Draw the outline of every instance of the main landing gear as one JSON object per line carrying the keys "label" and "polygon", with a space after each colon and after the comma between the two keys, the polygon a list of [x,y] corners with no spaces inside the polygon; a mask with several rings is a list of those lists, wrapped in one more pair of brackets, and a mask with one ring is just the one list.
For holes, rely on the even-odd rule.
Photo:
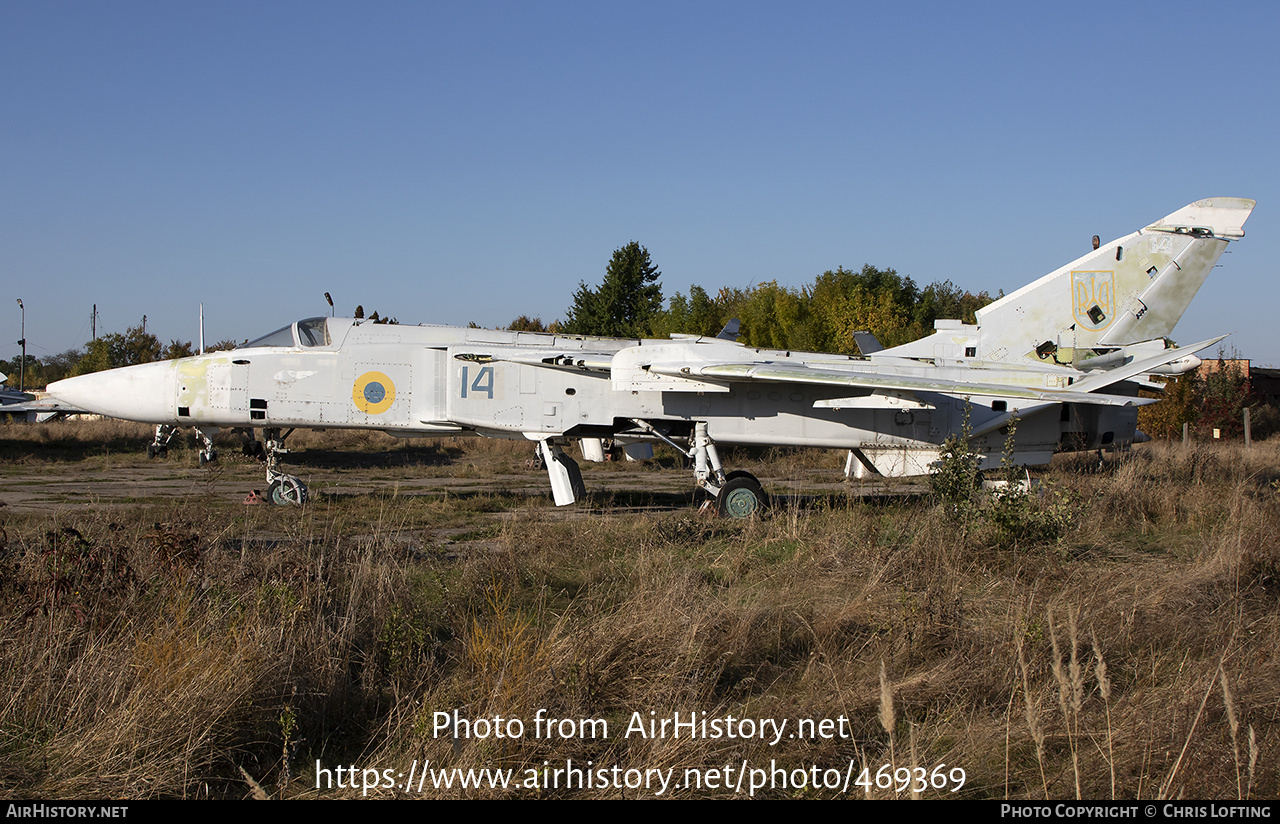
{"label": "main landing gear", "polygon": [[[733,519],[744,519],[762,515],[768,507],[769,499],[758,480],[750,473],[743,470],[724,472],[715,443],[709,435],[706,422],[696,422],[688,451],[646,421],[634,420],[641,428],[694,459],[695,484],[713,495],[715,510],[721,517]],[[707,502],[703,509],[708,508],[711,502]]]}
{"label": "main landing gear", "polygon": [[742,470],[737,470],[726,474],[726,481],[716,498],[717,512],[723,517],[735,519],[743,519],[762,514],[768,505],[768,499],[760,483],[752,474]]}
{"label": "main landing gear", "polygon": [[[646,421],[633,419],[640,432],[628,434],[630,438],[656,438],[695,461],[695,481],[698,487],[707,491],[714,499],[704,504],[704,511],[712,506],[721,517],[739,519],[762,515],[768,506],[769,499],[758,480],[751,473],[741,470],[724,473],[714,441],[708,435],[706,422],[696,423],[691,436],[676,435],[686,443],[679,443],[666,433]],[[529,439],[537,441],[536,458],[529,462],[531,466],[547,468],[554,500],[557,506],[569,505],[586,493],[579,466],[563,449],[563,440],[528,434]]]}
{"label": "main landing gear", "polygon": [[695,463],[695,483],[714,496],[716,511],[721,517],[733,519],[745,519],[763,514],[768,504],[768,499],[759,481],[750,473],[743,470],[724,472],[715,443],[708,435],[706,423],[700,422],[695,424],[692,453]]}

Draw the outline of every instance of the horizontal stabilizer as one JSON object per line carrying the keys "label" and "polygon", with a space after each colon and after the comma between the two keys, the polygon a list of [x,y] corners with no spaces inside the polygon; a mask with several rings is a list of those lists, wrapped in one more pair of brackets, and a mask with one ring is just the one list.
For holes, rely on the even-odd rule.
{"label": "horizontal stabilizer", "polygon": [[1224,335],[1184,347],[1175,347],[1153,356],[1132,362],[1122,367],[1094,374],[1074,384],[1073,390],[1091,392],[1130,378],[1150,372],[1159,367],[1211,346],[1225,339]]}

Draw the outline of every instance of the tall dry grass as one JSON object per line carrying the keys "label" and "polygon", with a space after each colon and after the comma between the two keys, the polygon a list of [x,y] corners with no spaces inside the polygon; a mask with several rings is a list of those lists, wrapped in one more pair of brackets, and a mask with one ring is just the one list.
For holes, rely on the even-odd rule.
{"label": "tall dry grass", "polygon": [[[242,797],[261,791],[279,798],[362,794],[361,790],[315,789],[315,763],[407,770],[410,764],[539,769],[547,762],[684,770],[732,764],[834,767],[962,767],[967,775],[960,797],[1063,798],[1274,797],[1280,789],[1275,763],[1280,665],[1278,449],[1264,443],[1249,451],[1227,447],[1138,449],[1103,464],[1070,458],[1051,468],[1031,509],[1070,512],[1072,528],[1057,538],[1035,540],[976,521],[958,529],[944,508],[926,500],[784,509],[763,522],[727,523],[681,511],[567,518],[518,498],[440,501],[386,497],[322,500],[305,509],[230,508],[207,500],[179,508],[145,504],[109,515],[12,516],[5,519],[0,624],[0,787],[11,796]],[[781,741],[622,737],[631,713],[843,720],[850,736]],[[435,712],[531,719],[540,708],[553,718],[606,720],[610,738],[496,739],[436,734]],[[618,790],[499,791],[424,790],[427,796],[618,796]],[[787,788],[763,792],[774,797],[827,797],[835,791]],[[871,797],[909,797],[913,791],[872,787]],[[732,795],[732,790],[680,790],[676,795]],[[437,537],[461,523],[473,538]]]}

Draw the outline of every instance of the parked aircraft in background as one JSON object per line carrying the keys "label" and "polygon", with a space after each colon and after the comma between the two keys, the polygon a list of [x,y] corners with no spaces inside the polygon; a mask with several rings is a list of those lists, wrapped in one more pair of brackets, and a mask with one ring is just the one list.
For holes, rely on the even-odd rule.
{"label": "parked aircraft in background", "polygon": [[9,420],[20,419],[29,422],[43,422],[59,418],[69,414],[75,414],[85,411],[66,406],[51,398],[37,398],[31,393],[21,392],[6,386],[7,376],[0,374],[0,419]]}
{"label": "parked aircraft in background", "polygon": [[301,320],[235,349],[70,378],[48,386],[50,395],[71,406],[115,417],[158,424],[154,449],[162,449],[173,426],[195,426],[205,441],[202,459],[214,458],[210,436],[220,427],[263,428],[270,498],[277,503],[301,503],[307,494],[301,481],[279,469],[284,440],[293,428],[370,428],[405,436],[471,434],[533,441],[547,468],[555,502],[564,506],[583,494],[581,473],[563,448],[580,439],[587,459],[603,459],[605,438],[636,452],[661,441],[693,458],[695,483],[715,496],[723,515],[749,516],[768,500],[756,479],[745,472],[725,472],[716,447],[721,444],[764,444],[848,449],[851,474],[896,476],[928,473],[946,437],[966,431],[985,468],[999,464],[1009,423],[1017,419],[1012,455],[1018,464],[1046,464],[1055,451],[1109,447],[1135,440],[1139,386],[1158,387],[1147,376],[1186,372],[1200,364],[1194,354],[1222,338],[1173,349],[1164,342],[1231,239],[1239,239],[1255,201],[1218,197],[1190,204],[1146,228],[1103,246],[978,311],[976,324],[938,320],[934,335],[887,350],[865,335],[862,357],[751,348],[736,342],[736,324],[716,338],[681,336],[668,340],[626,340],[437,326],[380,325],[358,320],[318,317]]}
{"label": "parked aircraft in background", "polygon": [[10,389],[7,385],[7,376],[0,372],[0,404],[4,405],[23,402],[29,400],[30,396],[22,392]]}

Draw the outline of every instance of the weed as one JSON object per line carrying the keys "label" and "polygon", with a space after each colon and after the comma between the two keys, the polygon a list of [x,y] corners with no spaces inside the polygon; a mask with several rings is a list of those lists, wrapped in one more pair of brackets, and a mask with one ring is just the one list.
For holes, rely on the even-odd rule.
{"label": "weed", "polygon": [[970,445],[971,425],[971,407],[966,401],[960,434],[949,435],[941,447],[938,460],[930,477],[930,487],[951,520],[963,524],[969,521],[976,510],[975,496],[981,485],[981,455]]}
{"label": "weed", "polygon": [[1056,542],[1070,525],[1076,513],[1068,497],[1053,490],[1046,491],[1042,485],[1042,495],[1034,495],[1029,473],[1017,464],[1015,458],[1015,441],[1018,419],[1013,417],[1008,424],[999,475],[999,484],[992,489],[989,506],[984,511],[985,518],[994,527],[996,543],[1001,546],[1025,546]]}

